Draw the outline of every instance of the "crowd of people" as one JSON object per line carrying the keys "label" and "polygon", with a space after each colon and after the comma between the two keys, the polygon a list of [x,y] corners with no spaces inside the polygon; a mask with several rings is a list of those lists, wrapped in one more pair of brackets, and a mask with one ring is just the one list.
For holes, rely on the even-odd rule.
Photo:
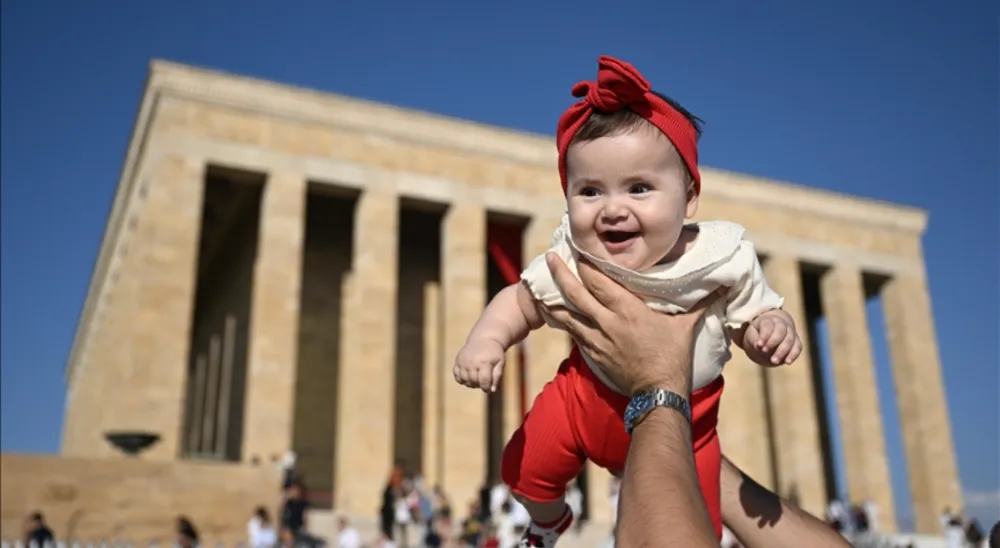
{"label": "crowd of people", "polygon": [[[477,498],[468,502],[464,516],[456,520],[450,498],[439,485],[428,489],[420,475],[408,475],[402,462],[397,462],[390,474],[383,491],[380,519],[378,546],[405,548],[416,546],[432,548],[510,548],[515,546],[530,524],[530,517],[523,505],[516,500],[502,481],[496,480],[482,487]],[[568,500],[580,513],[583,495],[576,483],[567,486]]]}
{"label": "crowd of people", "polygon": [[977,519],[965,516],[961,513],[955,513],[949,508],[945,508],[940,515],[940,521],[942,532],[948,543],[948,548],[973,548],[988,547],[993,548],[998,542],[998,527],[994,526],[988,538]]}

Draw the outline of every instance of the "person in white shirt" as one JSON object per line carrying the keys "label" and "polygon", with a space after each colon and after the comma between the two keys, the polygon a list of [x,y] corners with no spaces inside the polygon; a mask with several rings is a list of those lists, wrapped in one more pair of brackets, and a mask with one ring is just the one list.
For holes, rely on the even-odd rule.
{"label": "person in white shirt", "polygon": [[848,510],[844,502],[837,498],[834,498],[829,501],[827,512],[827,520],[836,531],[843,532],[848,528],[849,520]]}
{"label": "person in white shirt", "polygon": [[341,516],[338,521],[338,529],[337,548],[361,548],[362,544],[360,535],[357,530],[350,526],[349,521],[347,517]]}
{"label": "person in white shirt", "polygon": [[962,520],[957,516],[953,516],[949,522],[946,532],[946,540],[948,548],[966,548],[967,544],[966,541],[965,528],[963,527]]}
{"label": "person in white shirt", "polygon": [[515,498],[511,498],[510,501],[511,511],[510,509],[511,522],[516,533],[520,536],[526,531],[530,524],[531,520],[530,515],[525,507]]}
{"label": "person in white shirt", "polygon": [[878,531],[877,519],[878,517],[878,506],[871,498],[865,498],[862,503],[862,507],[868,522],[868,530],[874,532]]}
{"label": "person in white shirt", "polygon": [[496,517],[501,511],[502,505],[509,499],[510,495],[509,489],[507,487],[502,481],[496,481],[490,489],[490,515]]}
{"label": "person in white shirt", "polygon": [[[565,496],[566,503],[573,515],[578,517],[582,514],[583,506],[583,494],[576,481],[574,480],[567,488]],[[581,523],[578,518],[574,524],[578,532],[582,524]]]}
{"label": "person in white shirt", "polygon": [[950,507],[945,507],[939,516],[939,522],[941,529],[942,535],[947,535],[948,529],[953,516]]}
{"label": "person in white shirt", "polygon": [[270,548],[276,545],[278,537],[277,532],[272,523],[268,513],[264,507],[258,507],[248,522],[247,528],[248,534],[248,544],[250,548]]}

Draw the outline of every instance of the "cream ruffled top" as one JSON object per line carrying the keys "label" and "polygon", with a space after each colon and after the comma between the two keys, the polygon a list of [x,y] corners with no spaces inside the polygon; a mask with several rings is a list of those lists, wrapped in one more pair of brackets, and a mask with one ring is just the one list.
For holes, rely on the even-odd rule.
{"label": "cream ruffled top", "polygon": [[[782,306],[784,300],[767,285],[753,244],[744,238],[745,229],[738,224],[722,221],[694,223],[699,233],[691,248],[675,261],[655,266],[643,272],[634,272],[588,254],[577,248],[571,237],[568,216],[564,216],[562,223],[554,232],[550,249],[565,261],[573,273],[577,274],[577,259],[581,254],[607,275],[643,299],[654,310],[666,313],[684,312],[721,287],[727,288],[725,299],[719,299],[709,308],[695,341],[693,389],[706,386],[720,375],[725,364],[731,357],[730,340],[726,327],[738,328],[762,313]],[[533,260],[520,276],[536,299],[547,306],[567,306],[567,302],[556,284],[542,254]],[[584,359],[597,376],[611,388],[617,389],[584,352]],[[549,320],[550,326],[562,328]]]}

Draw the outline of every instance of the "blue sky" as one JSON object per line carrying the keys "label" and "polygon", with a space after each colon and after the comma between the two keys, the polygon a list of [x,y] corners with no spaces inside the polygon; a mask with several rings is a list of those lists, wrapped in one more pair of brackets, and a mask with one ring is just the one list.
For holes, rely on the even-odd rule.
{"label": "blue sky", "polygon": [[[704,164],[929,209],[930,221],[925,246],[943,367],[962,479],[975,513],[985,519],[999,514],[996,492],[1000,489],[998,334],[1000,119],[998,111],[998,7],[988,0],[846,2],[623,2],[610,11],[608,2],[338,2],[262,1],[175,2],[4,0],[0,14],[2,67],[0,276],[2,321],[0,404],[0,446],[5,451],[58,451],[65,389],[62,374],[151,57],[163,58],[550,135],[575,81],[594,77],[597,55],[608,52],[637,64],[658,89],[672,95],[707,122],[701,153]],[[909,509],[900,434],[878,302],[869,307],[897,505],[905,521]]]}

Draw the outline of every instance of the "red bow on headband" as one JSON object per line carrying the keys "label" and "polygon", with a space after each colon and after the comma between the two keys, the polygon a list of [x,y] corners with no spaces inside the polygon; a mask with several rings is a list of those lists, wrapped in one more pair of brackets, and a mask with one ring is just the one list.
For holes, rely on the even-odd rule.
{"label": "red bow on headband", "polygon": [[567,150],[575,135],[594,111],[612,113],[628,107],[662,131],[675,147],[693,178],[696,192],[700,192],[700,174],[698,170],[697,133],[691,122],[668,103],[652,92],[648,81],[632,65],[609,56],[602,55],[599,59],[598,81],[585,81],[577,83],[572,90],[573,96],[585,98],[567,109],[558,122],[556,139],[559,155],[559,170],[564,194],[567,189],[566,158]]}

